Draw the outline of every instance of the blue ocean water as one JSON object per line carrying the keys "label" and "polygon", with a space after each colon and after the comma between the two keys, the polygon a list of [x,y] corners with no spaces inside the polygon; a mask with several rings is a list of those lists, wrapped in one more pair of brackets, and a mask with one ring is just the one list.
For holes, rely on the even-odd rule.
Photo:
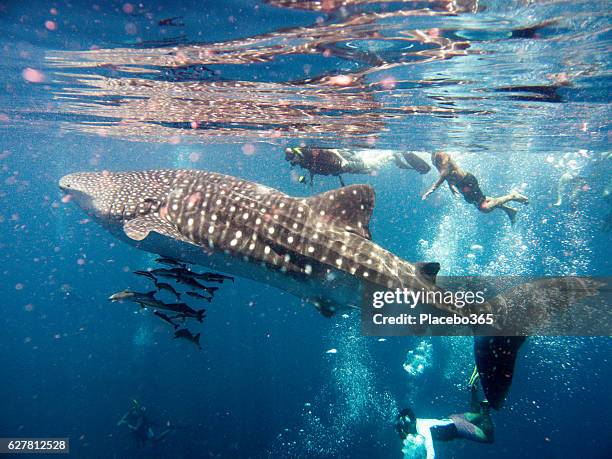
{"label": "blue ocean water", "polygon": [[[477,177],[485,191],[498,196],[514,188],[530,196],[530,205],[520,208],[517,223],[511,227],[502,211],[483,215],[442,187],[424,204],[419,197],[436,178],[390,167],[373,176],[345,175],[346,183],[369,183],[377,192],[371,227],[374,241],[408,261],[439,261],[444,275],[606,276],[610,274],[610,109],[609,2],[416,2],[353,1],[99,2],[0,2],[1,85],[0,98],[0,258],[2,265],[0,437],[69,437],[73,457],[304,457],[401,458],[401,444],[392,423],[397,410],[409,405],[422,417],[442,417],[467,407],[466,384],[473,368],[472,337],[375,338],[361,336],[358,313],[326,319],[311,305],[274,288],[242,278],[219,289],[201,328],[203,350],[173,338],[169,327],[151,315],[106,299],[124,287],[144,291],[151,285],[130,272],[154,266],[154,257],[116,240],[63,197],[56,183],[69,172],[190,167],[233,175],[270,186],[293,196],[306,196],[339,186],[335,177],[316,177],[312,191],[284,159],[284,148],[303,145],[430,152],[443,149]],[[492,446],[458,441],[436,445],[437,457],[610,457],[610,337],[531,337],[522,348],[508,402],[493,418],[497,432]],[[178,427],[162,443],[142,447],[118,421],[134,399],[141,401],[158,430],[168,422]],[[424,355],[422,371],[406,371],[403,365],[410,350]],[[160,25],[161,20],[175,17],[177,25]]]}

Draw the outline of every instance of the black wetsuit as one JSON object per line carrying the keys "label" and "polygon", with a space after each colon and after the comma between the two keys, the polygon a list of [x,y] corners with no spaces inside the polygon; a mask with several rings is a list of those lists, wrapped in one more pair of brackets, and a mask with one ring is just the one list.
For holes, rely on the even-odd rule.
{"label": "black wetsuit", "polygon": [[[452,422],[445,425],[437,425],[430,428],[433,440],[445,442],[460,438],[478,442],[486,443],[490,441],[479,437],[476,430],[477,426],[471,422],[466,417],[462,412],[461,414],[453,414],[448,417]],[[483,431],[488,430],[488,426],[483,425],[479,426]]]}
{"label": "black wetsuit", "polygon": [[343,172],[342,161],[341,157],[328,149],[312,148],[302,148],[303,158],[300,164],[303,167],[309,170],[314,174],[325,175],[338,175]]}
{"label": "black wetsuit", "polygon": [[438,441],[444,442],[453,440],[459,437],[457,428],[454,422],[444,425],[431,426],[430,430],[433,440]]}

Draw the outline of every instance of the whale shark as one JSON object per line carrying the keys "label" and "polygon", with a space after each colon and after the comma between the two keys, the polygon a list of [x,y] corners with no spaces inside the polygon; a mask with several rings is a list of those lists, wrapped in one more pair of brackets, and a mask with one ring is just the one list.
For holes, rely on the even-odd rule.
{"label": "whale shark", "polygon": [[[306,198],[292,197],[266,186],[226,175],[198,170],[179,169],[127,172],[90,172],[69,174],[60,179],[59,186],[83,209],[101,225],[117,237],[141,249],[175,260],[199,265],[269,284],[313,303],[325,317],[330,317],[340,311],[372,305],[372,291],[399,288],[412,290],[441,291],[435,283],[440,266],[436,263],[411,263],[398,257],[372,241],[369,226],[375,199],[373,189],[366,185],[353,185]],[[555,316],[555,311],[564,310],[582,297],[595,295],[598,285],[586,279],[568,277],[557,279],[552,278],[520,285],[490,300],[489,310],[506,313],[511,319],[511,333],[523,336],[482,336],[474,339],[474,354],[483,389],[493,408],[500,410],[508,394],[519,349],[530,332],[529,324],[547,323],[546,317]],[[468,313],[448,303],[418,305],[424,311],[464,315]],[[518,315],[509,305],[518,305]]]}
{"label": "whale shark", "polygon": [[[436,263],[411,263],[398,257],[372,241],[369,225],[375,199],[374,190],[368,185],[353,185],[305,198],[293,197],[263,185],[227,175],[199,170],[180,169],[124,172],[93,172],[73,173],[60,178],[59,187],[96,221],[118,238],[141,249],[169,258],[210,267],[216,270],[266,283],[293,294],[314,304],[324,316],[333,316],[337,311],[359,308],[371,291],[398,288],[436,290],[435,279],[440,266]],[[434,304],[425,306],[434,311],[464,314],[452,305]]]}

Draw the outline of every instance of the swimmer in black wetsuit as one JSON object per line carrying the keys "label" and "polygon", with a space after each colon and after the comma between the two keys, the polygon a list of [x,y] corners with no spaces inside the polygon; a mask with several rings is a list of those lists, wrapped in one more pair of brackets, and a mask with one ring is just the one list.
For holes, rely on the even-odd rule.
{"label": "swimmer in black wetsuit", "polygon": [[515,221],[517,209],[507,205],[508,202],[513,201],[519,202],[524,204],[528,204],[528,198],[516,191],[512,191],[510,194],[496,198],[485,196],[479,187],[478,180],[470,173],[462,170],[447,153],[441,152],[432,153],[432,163],[438,169],[440,176],[438,180],[423,194],[422,199],[424,200],[446,181],[453,194],[461,193],[467,203],[474,204],[482,213],[488,213],[498,208],[504,211],[514,224]]}
{"label": "swimmer in black wetsuit", "polygon": [[483,443],[494,443],[494,427],[489,412],[489,406],[487,401],[478,399],[476,387],[471,385],[471,407],[469,412],[449,415],[446,419],[424,419],[416,418],[413,412],[409,409],[402,410],[398,416],[396,428],[403,441],[403,448],[404,458],[419,459],[434,459],[435,455],[434,442],[462,439]]}
{"label": "swimmer in black wetsuit", "polygon": [[341,186],[345,185],[341,174],[372,174],[377,172],[387,165],[394,165],[402,169],[410,169],[422,174],[429,172],[430,168],[426,161],[418,157],[414,152],[401,152],[390,150],[366,149],[335,149],[306,146],[302,147],[286,148],[285,153],[285,159],[293,166],[299,166],[309,171],[310,175],[310,186],[313,184],[314,175],[321,175],[338,176]]}

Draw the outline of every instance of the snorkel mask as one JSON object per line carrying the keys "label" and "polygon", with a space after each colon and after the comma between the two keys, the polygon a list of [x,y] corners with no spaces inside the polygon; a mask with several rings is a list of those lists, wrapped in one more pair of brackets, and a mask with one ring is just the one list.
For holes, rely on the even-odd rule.
{"label": "snorkel mask", "polygon": [[398,416],[396,424],[396,429],[401,438],[406,438],[410,434],[417,434],[416,425],[416,421],[417,419],[412,410],[408,408],[401,410]]}
{"label": "snorkel mask", "polygon": [[290,162],[292,166],[294,166],[300,163],[304,158],[303,152],[302,152],[301,148],[297,147],[292,147],[294,148],[286,148],[285,151],[285,159]]}

